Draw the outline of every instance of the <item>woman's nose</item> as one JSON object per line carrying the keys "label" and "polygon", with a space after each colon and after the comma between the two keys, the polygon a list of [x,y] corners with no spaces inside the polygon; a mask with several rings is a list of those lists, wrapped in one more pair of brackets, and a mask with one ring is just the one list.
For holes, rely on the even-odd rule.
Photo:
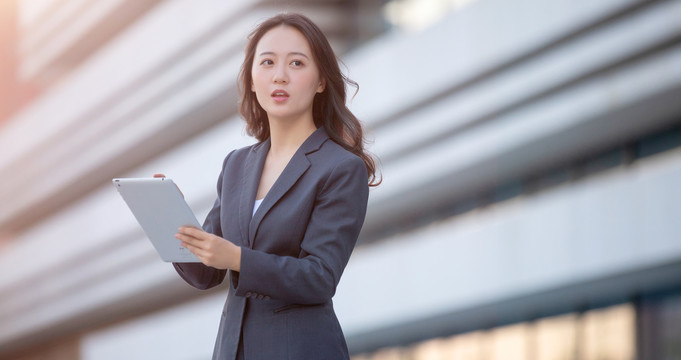
{"label": "woman's nose", "polygon": [[287,83],[288,81],[288,74],[287,74],[285,66],[278,65],[276,68],[273,79],[274,83]]}

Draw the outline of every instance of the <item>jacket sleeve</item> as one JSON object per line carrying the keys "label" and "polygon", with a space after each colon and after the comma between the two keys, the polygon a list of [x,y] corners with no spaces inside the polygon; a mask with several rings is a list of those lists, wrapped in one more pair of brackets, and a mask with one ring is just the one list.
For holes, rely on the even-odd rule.
{"label": "jacket sleeve", "polygon": [[243,247],[241,258],[241,269],[235,295],[244,296],[250,292],[297,304],[317,304],[327,302],[335,293],[337,284],[353,250],[365,218],[368,196],[367,172],[363,161],[355,156],[337,164],[330,174],[319,192],[301,244],[301,252],[298,258],[271,254]]}
{"label": "jacket sleeve", "polygon": [[[222,283],[226,274],[226,270],[221,270],[199,263],[172,263],[175,269],[182,279],[192,286],[198,289],[205,290],[216,286]],[[202,228],[207,232],[222,237],[223,235],[220,223],[222,181],[227,161],[232,153],[229,153],[224,161],[223,166],[217,184],[217,190],[218,196],[212,208],[209,212],[203,224]]]}

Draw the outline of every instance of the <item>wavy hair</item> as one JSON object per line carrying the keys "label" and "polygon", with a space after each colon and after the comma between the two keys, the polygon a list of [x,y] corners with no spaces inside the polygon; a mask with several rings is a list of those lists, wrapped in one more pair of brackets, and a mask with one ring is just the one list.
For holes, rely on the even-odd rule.
{"label": "wavy hair", "polygon": [[316,128],[323,126],[331,139],[363,160],[369,175],[369,186],[378,186],[382,180],[376,177],[376,163],[372,156],[365,151],[365,141],[362,125],[346,105],[346,84],[353,86],[358,91],[359,85],[341,72],[337,58],[327,39],[320,29],[308,18],[302,15],[294,13],[283,13],[274,16],[264,21],[249,35],[245,53],[245,57],[239,75],[240,106],[239,110],[246,122],[246,132],[260,141],[266,140],[270,135],[270,129],[267,114],[258,102],[255,94],[251,91],[252,77],[251,71],[254,60],[256,47],[263,35],[273,28],[280,25],[290,26],[301,32],[309,44],[321,78],[325,81],[326,86],[323,92],[316,94],[313,103],[313,117]]}

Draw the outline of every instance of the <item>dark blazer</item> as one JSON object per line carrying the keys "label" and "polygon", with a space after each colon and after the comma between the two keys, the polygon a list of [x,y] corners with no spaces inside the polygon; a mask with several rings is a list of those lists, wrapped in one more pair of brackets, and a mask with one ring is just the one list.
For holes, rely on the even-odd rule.
{"label": "dark blazer", "polygon": [[[366,167],[361,159],[330,140],[324,129],[320,127],[302,144],[274,184],[253,217],[252,212],[262,170],[270,144],[269,140],[231,152],[224,161],[217,188],[218,197],[203,226],[206,231],[222,237],[242,247],[241,272],[229,271],[230,287],[219,328],[213,359],[235,359],[241,331],[243,334],[243,348],[247,359],[331,360],[349,358],[346,343],[334,311],[331,299],[355,244],[365,217],[368,195],[368,180]],[[227,273],[199,263],[175,263],[175,268],[183,279],[196,288],[207,289],[222,283]]]}

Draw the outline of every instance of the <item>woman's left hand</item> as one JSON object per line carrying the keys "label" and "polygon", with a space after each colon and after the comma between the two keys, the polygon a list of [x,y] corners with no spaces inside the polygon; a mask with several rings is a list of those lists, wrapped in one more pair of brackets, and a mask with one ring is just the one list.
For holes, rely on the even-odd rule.
{"label": "woman's left hand", "polygon": [[204,264],[219,269],[230,269],[236,271],[240,271],[241,248],[226,240],[218,236],[206,232],[195,227],[180,227],[175,237],[181,241],[183,246],[196,256]]}

